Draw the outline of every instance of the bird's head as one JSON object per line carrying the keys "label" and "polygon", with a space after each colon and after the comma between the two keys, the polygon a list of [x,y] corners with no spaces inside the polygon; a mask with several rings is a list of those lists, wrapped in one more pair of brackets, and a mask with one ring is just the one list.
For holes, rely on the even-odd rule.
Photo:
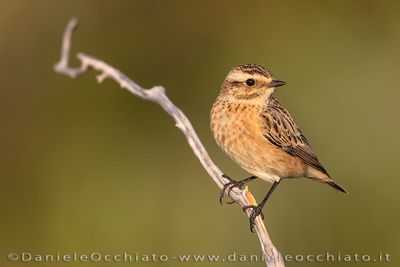
{"label": "bird's head", "polygon": [[285,85],[285,82],[275,79],[271,73],[267,70],[261,66],[256,64],[244,64],[242,65],[238,65],[232,68],[232,69],[227,75],[221,87],[221,94],[227,97],[232,98],[243,101],[247,100],[258,101],[256,100],[264,101],[270,98],[274,91],[276,87],[280,86]]}

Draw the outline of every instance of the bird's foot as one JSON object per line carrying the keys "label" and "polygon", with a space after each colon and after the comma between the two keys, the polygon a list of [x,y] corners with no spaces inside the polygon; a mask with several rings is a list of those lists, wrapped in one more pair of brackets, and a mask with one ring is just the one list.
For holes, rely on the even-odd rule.
{"label": "bird's foot", "polygon": [[[257,178],[256,176],[252,176],[242,180],[238,181],[233,180],[233,179],[228,176],[224,174],[221,176],[229,180],[229,182],[224,185],[222,190],[220,194],[220,202],[222,205],[222,201],[224,194],[228,188],[227,194],[230,195],[230,192],[235,188],[237,188],[242,189],[243,185],[250,181],[251,181]],[[232,202],[227,202],[225,203],[231,204],[235,203],[235,201],[230,201]]]}
{"label": "bird's foot", "polygon": [[[221,204],[222,204],[222,200],[224,196],[225,192],[229,195],[234,188],[237,188],[242,189],[243,185],[245,184],[247,179],[239,181],[236,181],[224,174],[221,176],[229,180],[229,182],[224,185],[220,194],[220,198],[219,199]],[[234,201],[229,201],[231,202],[225,202],[228,204],[232,204],[236,202]]]}
{"label": "bird's foot", "polygon": [[263,220],[264,218],[264,214],[263,216],[262,210],[263,206],[259,205],[248,205],[243,207],[243,211],[246,212],[248,208],[249,209],[252,209],[252,214],[251,212],[249,219],[250,225],[250,229],[254,234],[254,229],[255,221],[256,217],[260,215]]}

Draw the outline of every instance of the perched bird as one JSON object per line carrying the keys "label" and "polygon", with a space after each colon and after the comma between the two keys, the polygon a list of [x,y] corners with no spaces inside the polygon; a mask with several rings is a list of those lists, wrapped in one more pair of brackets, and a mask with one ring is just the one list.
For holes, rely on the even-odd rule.
{"label": "perched bird", "polygon": [[225,185],[221,193],[220,202],[227,188],[229,193],[233,187],[242,187],[245,183],[257,178],[274,183],[258,206],[245,206],[244,210],[251,208],[250,227],[253,232],[254,219],[262,213],[262,208],[274,190],[283,178],[307,177],[317,181],[325,183],[346,194],[346,190],[333,181],[312,150],[308,141],[296,125],[288,112],[273,95],[276,88],[286,84],[284,82],[276,79],[268,70],[257,64],[237,65],[229,72],[222,84],[220,93],[213,105],[210,116],[210,124],[213,135],[217,143],[232,160],[253,176],[240,181],[235,181],[228,176],[223,176],[231,181]]}

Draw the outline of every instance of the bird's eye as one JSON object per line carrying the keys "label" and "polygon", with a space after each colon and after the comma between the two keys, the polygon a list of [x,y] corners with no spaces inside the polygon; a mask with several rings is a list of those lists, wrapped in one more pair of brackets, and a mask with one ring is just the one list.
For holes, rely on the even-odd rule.
{"label": "bird's eye", "polygon": [[247,78],[246,83],[248,86],[253,86],[255,83],[254,79],[248,79]]}

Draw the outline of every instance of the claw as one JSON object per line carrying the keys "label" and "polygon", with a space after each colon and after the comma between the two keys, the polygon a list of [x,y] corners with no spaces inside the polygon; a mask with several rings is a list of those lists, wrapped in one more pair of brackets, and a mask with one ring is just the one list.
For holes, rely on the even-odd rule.
{"label": "claw", "polygon": [[[222,205],[222,200],[226,191],[227,191],[227,194],[230,195],[231,191],[236,187],[240,188],[240,185],[237,185],[237,182],[234,181],[232,182],[233,181],[229,182],[223,186],[222,191],[221,191],[219,200]],[[234,201],[230,202],[226,202],[226,203],[231,204],[236,202]],[[228,192],[227,190],[228,188]]]}
{"label": "claw", "polygon": [[221,191],[219,199],[220,203],[221,204],[222,204],[222,200],[224,196],[225,192],[227,189],[228,188],[229,188],[228,195],[231,191],[232,190],[228,187],[230,187],[234,184],[233,183],[231,180],[230,182],[226,183],[223,187]]}
{"label": "claw", "polygon": [[[248,182],[255,179],[257,177],[253,176],[240,181],[236,181],[224,174],[221,176],[229,180],[229,182],[224,185],[220,194],[220,198],[219,199],[221,204],[222,204],[222,200],[224,196],[225,192],[230,196],[230,194],[234,188],[237,188],[242,189],[243,185]],[[225,202],[228,204],[232,204],[236,202],[234,201],[230,201],[232,202]]]}
{"label": "claw", "polygon": [[[222,178],[223,177],[229,180],[229,182],[224,185],[221,191],[219,200],[220,202],[220,204],[222,204],[222,200],[227,189],[228,189],[227,193],[229,196],[231,191],[232,191],[234,187],[238,187],[240,188],[243,184],[240,183],[242,182],[237,182],[228,176],[224,174],[222,174]],[[236,202],[234,201],[232,202],[227,202],[228,204],[232,204]]]}
{"label": "claw", "polygon": [[238,182],[229,187],[227,194],[230,195],[231,191],[236,187],[240,188],[244,185],[242,184],[244,183]]}
{"label": "claw", "polygon": [[250,227],[251,232],[255,233],[254,232],[254,228],[255,222],[256,217],[260,215],[263,220],[264,218],[264,216],[262,212],[262,208],[259,204],[258,206],[253,205],[243,206],[243,210],[245,213],[248,209],[252,209],[252,212],[249,217]]}
{"label": "claw", "polygon": [[242,208],[244,212],[246,212],[248,208],[249,209],[253,209],[257,207],[254,205],[246,205],[248,206],[243,206],[243,208]]}

